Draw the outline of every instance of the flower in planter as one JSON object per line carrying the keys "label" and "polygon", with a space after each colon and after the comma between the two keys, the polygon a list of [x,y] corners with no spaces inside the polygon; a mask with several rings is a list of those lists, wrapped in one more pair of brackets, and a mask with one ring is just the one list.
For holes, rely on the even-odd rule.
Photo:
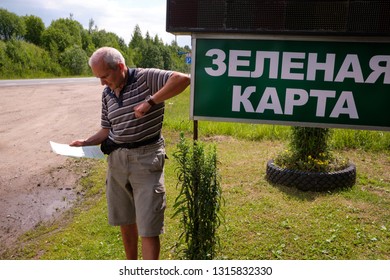
{"label": "flower in planter", "polygon": [[305,171],[318,172],[329,172],[341,170],[348,166],[348,160],[334,155],[329,148],[328,141],[329,140],[331,131],[327,128],[292,127],[292,134],[290,142],[290,148],[275,158],[275,164],[282,168]]}

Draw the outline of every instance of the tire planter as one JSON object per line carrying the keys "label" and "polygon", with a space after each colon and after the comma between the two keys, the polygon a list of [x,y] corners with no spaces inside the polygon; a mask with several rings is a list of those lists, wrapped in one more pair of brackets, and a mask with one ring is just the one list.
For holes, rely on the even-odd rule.
{"label": "tire planter", "polygon": [[274,165],[273,159],[267,162],[266,173],[266,179],[271,183],[277,185],[281,185],[289,187],[294,187],[303,191],[315,191],[319,192],[340,189],[351,188],[356,182],[356,165],[351,164],[343,170],[332,172],[308,172],[296,170],[284,169]]}

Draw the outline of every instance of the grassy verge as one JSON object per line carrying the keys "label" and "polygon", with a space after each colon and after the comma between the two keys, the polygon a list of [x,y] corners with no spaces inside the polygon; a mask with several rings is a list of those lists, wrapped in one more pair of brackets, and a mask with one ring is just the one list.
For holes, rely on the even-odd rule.
{"label": "grassy verge", "polygon": [[[199,134],[205,137],[218,135],[231,136],[238,139],[257,141],[270,140],[287,141],[290,134],[290,126],[237,123],[217,122],[201,121],[199,124]],[[331,148],[339,150],[348,149],[361,149],[367,151],[390,151],[390,132],[341,129],[332,129],[330,144]],[[168,101],[166,105],[166,114],[164,125],[165,129],[172,129],[176,131],[184,131],[192,134],[192,123],[189,119],[190,112],[189,109],[189,89],[186,92]]]}
{"label": "grassy verge", "polygon": [[[359,132],[338,130],[340,134],[332,139],[334,146],[340,154],[348,158],[356,164],[358,173],[357,184],[351,189],[333,193],[323,193],[303,192],[288,188],[272,186],[264,179],[266,160],[273,158],[286,148],[287,127],[268,127],[261,131],[262,136],[257,139],[252,131],[253,126],[221,123],[201,123],[200,130],[201,140],[216,143],[225,202],[223,209],[225,220],[218,233],[221,237],[221,246],[216,256],[220,259],[390,259],[390,169],[389,134],[378,132]],[[21,238],[17,247],[2,257],[9,259],[123,259],[124,255],[120,237],[119,228],[108,226],[104,190],[106,162],[102,161],[96,163],[89,176],[83,179],[81,183],[86,191],[86,198],[81,204],[70,211],[62,220],[50,225],[43,225],[28,233]],[[172,155],[179,140],[179,130],[187,131],[190,138],[191,124],[187,120],[188,106],[185,102],[185,96],[168,103],[164,131],[169,159],[166,165],[166,185],[168,196],[168,206],[166,214],[166,232],[162,237],[161,259],[176,259],[173,248],[180,231],[178,218],[173,219],[173,202],[177,195],[176,183],[175,162]],[[340,143],[347,142],[352,135],[360,139],[353,149]],[[235,133],[235,126],[242,128]]]}

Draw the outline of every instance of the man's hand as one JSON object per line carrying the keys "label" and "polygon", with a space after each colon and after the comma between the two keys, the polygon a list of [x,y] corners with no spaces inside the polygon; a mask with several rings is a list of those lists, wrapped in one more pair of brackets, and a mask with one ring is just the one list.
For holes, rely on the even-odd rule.
{"label": "man's hand", "polygon": [[100,144],[108,137],[109,133],[110,130],[107,128],[102,128],[92,136],[86,139],[81,139],[72,141],[72,142],[68,145],[77,147],[82,146],[98,145]]}
{"label": "man's hand", "polygon": [[74,141],[73,141],[68,145],[76,147],[84,146],[86,145],[86,141],[84,140],[76,140]]}
{"label": "man's hand", "polygon": [[134,109],[134,113],[136,118],[140,118],[142,117],[150,110],[151,106],[148,102],[142,102],[141,104],[137,105]]}

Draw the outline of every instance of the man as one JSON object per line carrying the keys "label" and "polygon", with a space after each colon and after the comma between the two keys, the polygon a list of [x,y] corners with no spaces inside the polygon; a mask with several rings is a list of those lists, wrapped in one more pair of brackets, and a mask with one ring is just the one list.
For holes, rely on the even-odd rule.
{"label": "man", "polygon": [[165,156],[164,141],[161,135],[164,107],[164,101],[181,93],[190,83],[189,77],[181,73],[156,69],[131,69],[126,66],[124,58],[119,51],[113,48],[104,47],[95,51],[90,58],[89,63],[93,73],[105,87],[102,94],[102,106],[101,129],[87,139],[73,141],[70,145],[74,146],[101,145],[103,151],[108,154],[108,167],[106,185],[109,224],[120,227],[127,259],[138,259],[138,236],[141,236],[142,250],[142,259],[158,259],[160,252],[160,242],[159,235],[164,232],[165,189],[163,168]]}

